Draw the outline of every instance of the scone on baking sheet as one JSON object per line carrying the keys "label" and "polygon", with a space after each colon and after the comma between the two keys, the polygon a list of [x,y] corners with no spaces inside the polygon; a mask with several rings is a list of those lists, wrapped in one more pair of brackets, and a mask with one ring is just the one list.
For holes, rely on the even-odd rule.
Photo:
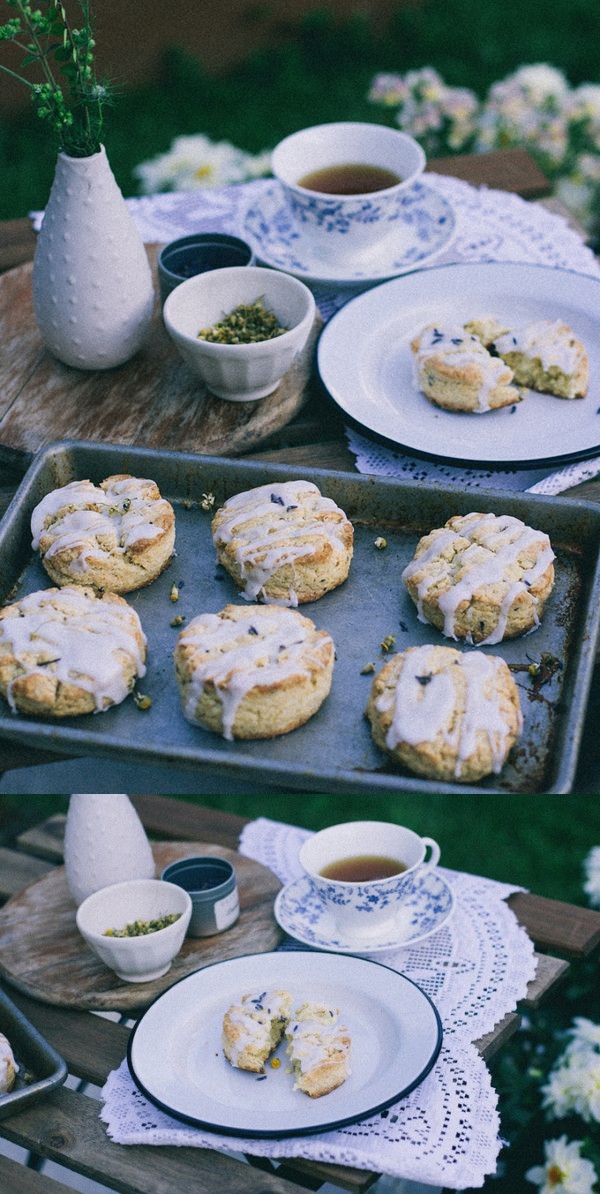
{"label": "scone on baking sheet", "polygon": [[493,348],[513,371],[517,382],[532,389],[566,399],[582,398],[586,396],[589,379],[589,363],[586,349],[570,327],[560,320],[541,320],[517,329],[512,329],[494,338]]}
{"label": "scone on baking sheet", "polygon": [[222,1044],[226,1059],[236,1068],[256,1073],[263,1073],[266,1061],[279,1044],[291,1013],[291,994],[283,989],[251,993],[244,995],[239,1003],[232,1004],[224,1015],[222,1031]]}
{"label": "scone on baking sheet", "polygon": [[154,481],[123,474],[108,477],[97,486],[88,480],[72,482],[47,494],[33,511],[31,523],[34,549],[39,549],[43,565],[52,580],[59,585],[78,584],[123,594],[151,583],[166,567],[173,554],[175,538],[175,518],[172,506],[162,497]]}
{"label": "scone on baking sheet", "polygon": [[17,1073],[19,1068],[15,1060],[13,1052],[9,1042],[5,1035],[0,1032],[0,1096],[4,1095],[10,1092],[14,1085]]}
{"label": "scone on baking sheet", "polygon": [[374,679],[367,708],[367,714],[376,744],[396,761],[418,775],[433,779],[474,782],[491,773],[498,774],[522,729],[522,717],[517,688],[506,662],[499,657],[476,651],[462,653],[446,646],[427,645],[410,648],[391,658]]}
{"label": "scone on baking sheet", "polygon": [[264,600],[292,606],[316,600],[346,580],[352,558],[353,544],[353,526],[333,500],[322,496],[317,486],[307,481],[299,480],[264,485],[231,497],[215,514],[212,524],[213,538],[219,561],[232,577],[246,600]]}
{"label": "scone on baking sheet", "polygon": [[286,1051],[290,1059],[295,1079],[294,1089],[299,1089],[314,1099],[329,1093],[341,1085],[351,1072],[349,1063],[351,1042],[348,1030],[339,1023],[339,1009],[310,1000],[300,1005],[290,1020],[285,1031],[287,1044]]}
{"label": "scone on baking sheet", "polygon": [[110,592],[98,597],[91,588],[66,586],[61,589],[53,588],[33,593],[0,610],[0,691],[13,711],[50,717],[64,717],[103,711],[123,701],[131,690],[137,677],[145,674],[146,640],[137,613],[119,596]]}
{"label": "scone on baking sheet", "polygon": [[273,605],[236,606],[229,605],[217,614],[203,614],[193,619],[179,636],[175,651],[175,662],[184,715],[192,722],[223,735],[227,739],[240,738],[247,739],[270,738],[290,731],[305,723],[318,709],[330,691],[334,659],[334,645],[329,633],[317,629],[312,621],[295,610]]}
{"label": "scone on baking sheet", "polygon": [[482,413],[520,402],[521,394],[513,384],[513,371],[498,357],[493,357],[476,334],[467,331],[460,323],[427,324],[411,342],[411,348],[414,355],[414,369],[415,383],[432,403],[444,409],[457,412]]}
{"label": "scone on baking sheet", "polygon": [[531,528],[514,516],[474,513],[450,518],[444,527],[432,531],[419,540],[413,559],[403,571],[402,579],[417,608],[419,620],[433,624],[447,637],[474,643],[491,645],[528,632],[539,624],[554,582],[554,554],[547,534]]}

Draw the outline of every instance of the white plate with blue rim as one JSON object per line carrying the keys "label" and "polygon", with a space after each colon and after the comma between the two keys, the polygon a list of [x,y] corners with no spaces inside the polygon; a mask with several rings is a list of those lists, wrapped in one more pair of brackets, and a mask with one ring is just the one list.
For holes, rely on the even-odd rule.
{"label": "white plate with blue rim", "polygon": [[453,209],[446,198],[420,181],[399,197],[401,216],[392,233],[366,256],[350,263],[326,264],[306,241],[286,201],[279,181],[272,181],[247,209],[240,234],[250,243],[260,261],[309,282],[348,286],[366,285],[391,278],[430,263],[449,247],[456,233],[456,221]]}
{"label": "white plate with blue rim", "polygon": [[316,949],[338,953],[368,956],[414,945],[430,936],[447,923],[454,909],[454,898],[450,885],[437,869],[424,868],[421,874],[415,876],[413,891],[394,920],[392,928],[366,941],[354,939],[338,927],[331,913],[318,897],[308,877],[304,876],[288,884],[279,892],[274,905],[275,918],[282,929],[297,940]]}
{"label": "white plate with blue rim", "polygon": [[[242,956],[204,967],[174,984],[152,1003],[132,1031],[128,1051],[128,1064],[136,1085],[153,1104],[181,1121],[231,1136],[276,1138],[329,1131],[371,1116],[394,1104],[421,1083],[434,1064],[443,1041],[439,1013],[425,992],[406,976],[373,960],[293,950]],[[288,1071],[284,1041],[275,1050],[276,1067],[267,1063],[264,1074],[246,1072],[229,1065],[220,1043],[224,1011],[248,992],[264,997],[270,989],[289,989],[295,1010],[305,1000],[317,1001],[340,1011],[340,1020],[351,1037],[351,1072],[344,1083],[324,1097],[312,1099],[294,1087],[294,1078]]]}

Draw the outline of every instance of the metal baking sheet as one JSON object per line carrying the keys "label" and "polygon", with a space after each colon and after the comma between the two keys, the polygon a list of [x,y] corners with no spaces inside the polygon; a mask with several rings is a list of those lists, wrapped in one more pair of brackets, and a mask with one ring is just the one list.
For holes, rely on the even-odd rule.
{"label": "metal baking sheet", "polygon": [[[449,792],[568,792],[572,783],[592,671],[600,614],[600,508],[593,503],[492,491],[462,492],[457,488],[270,464],[105,445],[66,442],[45,448],[34,460],[0,526],[0,600],[4,602],[51,583],[31,549],[29,524],[32,508],[50,490],[77,478],[98,481],[117,471],[152,477],[177,509],[177,556],[163,575],[149,587],[128,596],[149,639],[148,673],[138,687],[153,698],[151,709],[142,713],[130,699],[106,713],[52,722],[11,714],[0,699],[0,737],[68,754],[105,755],[126,760],[202,769],[207,773],[283,788],[346,793]],[[548,652],[561,663],[551,681],[536,693],[527,671],[515,671],[525,719],[524,733],[500,775],[473,786],[418,779],[394,766],[373,744],[364,713],[372,676],[360,674],[366,662],[383,663],[381,641],[394,634],[396,651],[414,644],[445,641],[435,629],[421,624],[399,578],[420,536],[451,517],[474,510],[513,514],[549,534],[557,556],[557,581],[541,627],[534,634],[490,648],[514,665],[525,665]],[[266,741],[230,743],[185,721],[180,711],[172,658],[177,631],[169,626],[175,612],[187,618],[241,599],[231,580],[216,563],[210,532],[211,515],[200,507],[203,493],[214,493],[217,506],[232,494],[257,485],[301,476],[312,480],[345,510],[356,527],[354,562],[347,583],[301,610],[334,636],[337,657],[331,694],[314,718],[293,733]],[[386,550],[376,550],[373,542],[380,533],[388,540]],[[176,606],[168,597],[174,581],[181,588]]]}
{"label": "metal baking sheet", "polygon": [[65,1081],[68,1073],[66,1063],[10,999],[0,987],[0,1030],[7,1038],[13,1050],[19,1069],[13,1090],[5,1095],[0,1095],[0,1119],[14,1114],[43,1097]]}

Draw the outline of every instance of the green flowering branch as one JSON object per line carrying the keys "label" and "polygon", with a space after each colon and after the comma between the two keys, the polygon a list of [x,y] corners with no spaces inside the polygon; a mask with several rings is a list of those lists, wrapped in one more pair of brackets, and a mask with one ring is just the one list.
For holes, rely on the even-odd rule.
{"label": "green flowering branch", "polygon": [[0,42],[10,43],[25,54],[20,65],[22,71],[33,66],[36,77],[32,79],[0,63],[0,70],[28,86],[35,111],[39,118],[48,122],[58,139],[60,149],[74,157],[84,157],[99,151],[102,139],[103,108],[111,99],[108,87],[97,81],[94,68],[94,40],[91,27],[89,0],[76,0],[82,21],[80,29],[72,27],[65,4],[58,0],[40,0],[37,8],[26,0],[5,0],[6,5],[15,10],[17,15],[0,26]]}

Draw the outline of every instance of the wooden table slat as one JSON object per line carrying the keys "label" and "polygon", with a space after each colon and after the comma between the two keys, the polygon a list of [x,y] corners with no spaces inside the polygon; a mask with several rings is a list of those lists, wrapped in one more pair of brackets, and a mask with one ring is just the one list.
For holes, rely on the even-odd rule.
{"label": "wooden table slat", "polygon": [[428,171],[460,178],[476,186],[482,185],[518,194],[524,198],[531,199],[549,195],[553,185],[537,165],[527,150],[517,148],[476,154],[464,154],[441,157],[429,160],[427,164]]}
{"label": "wooden table slat", "polygon": [[0,900],[7,898],[17,893],[24,887],[40,878],[49,871],[53,869],[51,864],[8,848],[0,847]]}
{"label": "wooden table slat", "polygon": [[528,984],[526,997],[522,1001],[523,1006],[532,1009],[539,1007],[567,977],[570,967],[568,962],[550,955],[536,953],[537,969],[534,979]]}
{"label": "wooden table slat", "polygon": [[72,1194],[72,1187],[68,1187],[63,1184],[22,1164],[0,1154],[0,1190],[4,1190],[6,1194]]}
{"label": "wooden table slat", "polygon": [[480,1038],[475,1042],[482,1057],[487,1062],[506,1044],[519,1029],[521,1022],[521,1017],[517,1013],[511,1012],[506,1014],[493,1030]]}
{"label": "wooden table slat", "polygon": [[510,897],[508,902],[520,922],[540,949],[558,953],[571,958],[583,958],[600,944],[600,913],[590,909],[520,892]]}
{"label": "wooden table slat", "polygon": [[202,1194],[217,1190],[221,1194],[264,1194],[298,1194],[297,1185],[246,1166],[241,1171],[229,1158],[213,1150],[166,1146],[149,1149],[145,1146],[118,1147],[111,1143],[99,1118],[99,1101],[63,1087],[38,1104],[2,1121],[2,1134],[14,1143],[58,1162],[97,1181],[105,1182],[121,1194],[170,1194],[179,1189],[189,1194]]}

